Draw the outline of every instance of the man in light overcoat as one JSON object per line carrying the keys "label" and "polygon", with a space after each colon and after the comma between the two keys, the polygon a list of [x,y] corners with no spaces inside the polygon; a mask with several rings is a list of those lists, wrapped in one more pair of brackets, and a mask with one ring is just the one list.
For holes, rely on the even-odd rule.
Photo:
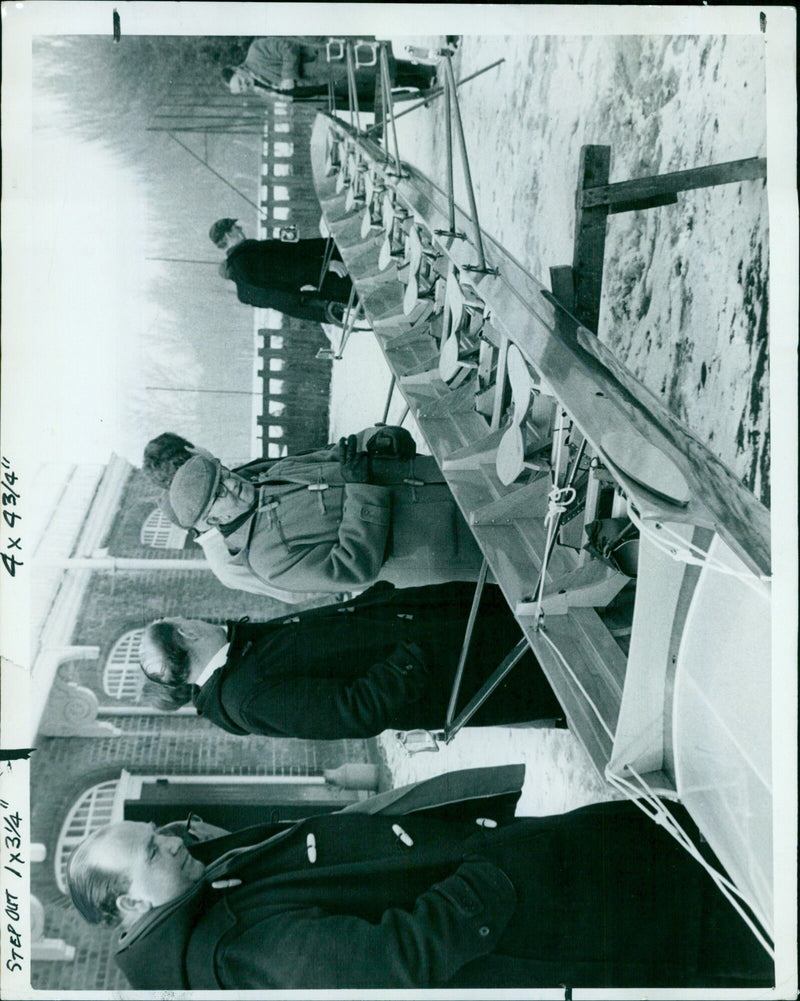
{"label": "man in light overcoat", "polygon": [[404,429],[377,427],[320,449],[266,463],[257,462],[234,474],[215,459],[197,454],[176,471],[169,490],[169,507],[177,523],[185,528],[217,526],[237,560],[268,585],[288,591],[337,592],[362,588],[381,578],[401,588],[457,580],[476,580],[483,556],[457,507],[436,461],[431,456],[416,456],[413,439]]}

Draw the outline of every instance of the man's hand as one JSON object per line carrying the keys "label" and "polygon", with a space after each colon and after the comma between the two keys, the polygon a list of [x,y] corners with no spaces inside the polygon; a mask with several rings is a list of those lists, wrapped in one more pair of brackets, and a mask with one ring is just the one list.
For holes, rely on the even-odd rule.
{"label": "man's hand", "polygon": [[416,445],[412,436],[406,429],[398,426],[384,426],[367,442],[367,449],[370,455],[377,458],[395,458],[401,461],[408,461],[414,458],[416,454]]}
{"label": "man's hand", "polygon": [[204,821],[195,815],[191,813],[188,823],[188,833],[197,841],[204,841],[224,836],[230,833],[228,830]]}
{"label": "man's hand", "polygon": [[292,78],[285,78],[280,81],[279,87],[279,91],[286,91],[294,89],[295,85],[295,80]]}
{"label": "man's hand", "polygon": [[331,273],[340,277],[347,277],[347,269],[342,261],[330,260],[328,267],[328,271]]}
{"label": "man's hand", "polygon": [[334,325],[343,326],[344,320],[344,316],[346,312],[346,304],[335,301],[330,301],[326,303],[325,312],[325,322]]}
{"label": "man's hand", "polygon": [[357,439],[354,434],[347,437],[342,437],[339,442],[339,460],[342,477],[345,483],[370,483],[370,458],[367,452],[357,452]]}

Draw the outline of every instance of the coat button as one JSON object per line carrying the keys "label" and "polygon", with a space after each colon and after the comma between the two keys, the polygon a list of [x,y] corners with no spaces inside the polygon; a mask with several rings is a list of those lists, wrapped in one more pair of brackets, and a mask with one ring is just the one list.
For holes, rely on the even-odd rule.
{"label": "coat button", "polygon": [[216,880],[211,883],[212,888],[217,890],[233,888],[242,884],[242,879],[232,878],[230,879],[222,879]]}
{"label": "coat button", "polygon": [[403,844],[409,847],[413,846],[414,843],[412,838],[407,833],[399,824],[392,824],[392,831]]}
{"label": "coat button", "polygon": [[479,929],[479,935],[482,937],[488,937],[490,934],[490,928],[487,926],[481,926]]}
{"label": "coat button", "polygon": [[317,858],[316,843],[314,833],[308,833],[306,840],[306,845],[307,855],[309,863],[314,864]]}

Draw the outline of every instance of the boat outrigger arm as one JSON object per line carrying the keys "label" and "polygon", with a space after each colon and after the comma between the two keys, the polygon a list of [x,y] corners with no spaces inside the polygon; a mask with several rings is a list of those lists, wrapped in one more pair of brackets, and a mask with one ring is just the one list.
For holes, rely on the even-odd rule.
{"label": "boat outrigger arm", "polygon": [[[731,878],[711,872],[767,950],[772,923],[770,709],[770,513],[738,479],[617,360],[585,322],[597,313],[607,213],[668,204],[685,188],[765,175],[764,161],[748,160],[689,172],[632,181],[629,193],[608,182],[608,147],[584,147],[580,168],[574,267],[553,269],[551,292],[479,227],[449,52],[443,52],[448,161],[446,191],[400,158],[390,100],[383,101],[385,148],[359,126],[320,113],[310,141],[314,180],[325,222],[357,289],[359,312],[369,321],[400,389],[484,555],[486,564],[515,614],[524,637],[455,719],[455,697],[442,732],[406,734],[407,746],[450,738],[530,646],[546,674],[570,724],[600,775],[652,815],[707,867],[664,803],[664,796],[684,803]],[[453,197],[453,124],[456,132],[471,212],[458,208]],[[742,746],[730,680],[747,693],[748,730],[767,735]]]}

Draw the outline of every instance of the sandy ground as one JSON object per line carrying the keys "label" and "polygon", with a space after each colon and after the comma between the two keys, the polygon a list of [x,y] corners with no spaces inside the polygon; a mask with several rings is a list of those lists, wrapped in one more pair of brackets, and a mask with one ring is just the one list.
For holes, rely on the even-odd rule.
{"label": "sandy ground", "polygon": [[[481,224],[543,282],[550,266],[571,262],[574,225],[574,195],[581,144],[602,143],[612,146],[611,181],[765,154],[763,42],[749,37],[506,38],[465,36],[453,65],[459,78],[504,56],[505,63],[461,89],[462,112]],[[675,206],[613,216],[608,225],[599,336],[649,388],[762,498],[769,499],[769,426],[767,351],[767,205],[765,183],[756,181],[684,193]],[[525,728],[477,728],[462,731],[450,746],[410,757],[390,732],[379,739],[396,785],[460,767],[522,760],[528,768],[519,814],[559,812],[614,795],[595,773],[578,741],[568,732]],[[368,333],[354,333],[343,360],[334,364],[330,429],[334,437],[381,419],[390,378],[379,348]],[[436,180],[444,178],[445,150],[442,103],[398,121],[401,155]],[[395,55],[401,56],[403,44],[437,44],[437,38],[393,39]],[[467,205],[461,172],[456,167],[457,201]],[[388,420],[396,419],[403,405],[397,394]]]}

